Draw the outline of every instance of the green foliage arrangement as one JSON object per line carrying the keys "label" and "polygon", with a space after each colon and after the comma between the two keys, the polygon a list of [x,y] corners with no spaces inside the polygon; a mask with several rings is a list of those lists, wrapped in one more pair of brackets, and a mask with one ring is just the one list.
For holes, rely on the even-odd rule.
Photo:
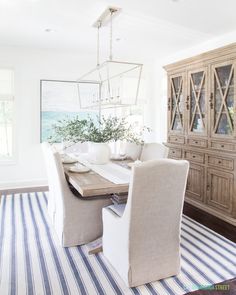
{"label": "green foliage arrangement", "polygon": [[119,140],[124,140],[135,143],[140,144],[143,142],[142,137],[144,130],[150,131],[149,127],[143,127],[140,131],[135,131],[132,125],[127,123],[126,118],[113,117],[111,116],[107,118],[103,117],[100,119],[95,120],[90,117],[86,119],[80,119],[77,117],[73,119],[60,120],[58,123],[53,126],[54,131],[54,135],[49,138],[50,143],[57,142],[66,141],[75,143],[78,142],[84,142],[88,141],[93,142],[106,143]]}

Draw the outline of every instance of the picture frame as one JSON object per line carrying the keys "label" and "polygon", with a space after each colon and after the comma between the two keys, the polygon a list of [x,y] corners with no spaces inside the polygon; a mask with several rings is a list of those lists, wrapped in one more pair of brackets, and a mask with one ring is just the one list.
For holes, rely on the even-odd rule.
{"label": "picture frame", "polygon": [[78,116],[81,119],[87,118],[89,115],[93,117],[97,115],[97,110],[92,110],[81,108],[81,104],[79,95],[78,90],[78,85],[84,82],[61,80],[55,80],[41,79],[40,82],[40,142],[48,141],[53,134],[53,125],[57,124],[59,120],[72,119]]}

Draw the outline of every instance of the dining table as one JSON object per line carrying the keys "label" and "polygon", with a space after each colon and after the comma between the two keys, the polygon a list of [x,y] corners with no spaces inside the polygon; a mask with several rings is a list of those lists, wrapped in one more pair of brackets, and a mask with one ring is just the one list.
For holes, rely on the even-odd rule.
{"label": "dining table", "polygon": [[[111,194],[121,194],[128,193],[129,185],[129,177],[128,177],[131,173],[131,168],[127,165],[133,160],[129,159],[115,160],[111,160],[108,164],[102,165],[89,165],[87,161],[86,163],[80,159],[82,158],[75,157],[76,161],[76,163],[68,163],[69,164],[63,163],[65,175],[68,182],[76,191],[78,191],[81,197],[86,199],[87,198],[91,199],[93,197],[95,198],[99,196],[110,197]],[[124,180],[119,181],[109,179],[103,175],[105,173],[99,173],[107,166],[113,174],[115,176],[123,173],[125,177]],[[76,167],[75,164],[78,163],[89,167],[90,171],[83,173],[78,173],[70,171],[70,167]],[[70,156],[73,157],[73,155]]]}

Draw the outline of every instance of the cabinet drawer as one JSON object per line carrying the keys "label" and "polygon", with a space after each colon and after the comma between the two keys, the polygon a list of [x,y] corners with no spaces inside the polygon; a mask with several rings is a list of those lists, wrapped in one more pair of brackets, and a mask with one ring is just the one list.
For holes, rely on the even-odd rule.
{"label": "cabinet drawer", "polygon": [[187,160],[196,162],[200,163],[204,163],[204,154],[194,152],[190,151],[186,151],[185,154],[185,159],[187,159]]}
{"label": "cabinet drawer", "polygon": [[182,151],[181,149],[171,148],[169,150],[169,158],[174,158],[178,159],[182,158]]}
{"label": "cabinet drawer", "polygon": [[200,139],[189,138],[188,140],[188,144],[191,146],[206,148],[208,144],[207,141],[208,140]]}
{"label": "cabinet drawer", "polygon": [[208,156],[208,164],[214,166],[220,167],[225,169],[232,170],[234,169],[234,161],[233,159],[218,157],[212,156]]}
{"label": "cabinet drawer", "polygon": [[216,141],[211,141],[211,145],[210,143],[211,148],[219,150],[230,151],[235,151],[236,149],[235,144],[231,143],[220,142]]}
{"label": "cabinet drawer", "polygon": [[185,141],[184,137],[174,136],[169,136],[169,142],[171,143],[184,144],[185,142]]}

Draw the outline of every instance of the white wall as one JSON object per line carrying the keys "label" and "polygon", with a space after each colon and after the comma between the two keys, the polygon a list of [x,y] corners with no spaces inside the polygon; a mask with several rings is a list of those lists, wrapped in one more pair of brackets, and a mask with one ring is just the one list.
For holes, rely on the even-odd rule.
{"label": "white wall", "polygon": [[157,134],[157,139],[164,142],[166,141],[167,133],[167,81],[166,72],[164,71],[163,66],[172,63],[176,62],[183,59],[197,55],[207,51],[212,50],[236,42],[236,31],[229,33],[224,35],[217,38],[212,39],[198,45],[179,52],[177,52],[173,55],[161,60],[156,59],[156,74],[155,72],[156,77],[159,81],[156,82],[156,87],[155,91],[156,97],[156,108],[155,106],[156,114],[156,125],[155,129]]}
{"label": "white wall", "polygon": [[[12,67],[15,71],[15,93],[16,115],[16,158],[14,163],[10,165],[0,164],[0,189],[19,187],[43,185],[47,184],[46,177],[46,172],[39,142],[40,138],[40,92],[39,83],[40,79],[52,79],[75,80],[81,75],[89,69],[94,67],[95,63],[95,56],[89,56],[83,55],[73,52],[61,52],[45,50],[34,50],[18,48],[8,48],[0,47],[0,67]],[[147,84],[149,89],[148,94],[152,101],[156,99],[152,93],[154,88],[151,84],[155,81],[150,81],[149,76],[153,77],[152,72],[152,65],[147,64],[145,68]],[[147,113],[152,113],[151,103],[149,102],[146,108],[145,115],[147,119],[147,125],[155,130],[155,123]]]}

